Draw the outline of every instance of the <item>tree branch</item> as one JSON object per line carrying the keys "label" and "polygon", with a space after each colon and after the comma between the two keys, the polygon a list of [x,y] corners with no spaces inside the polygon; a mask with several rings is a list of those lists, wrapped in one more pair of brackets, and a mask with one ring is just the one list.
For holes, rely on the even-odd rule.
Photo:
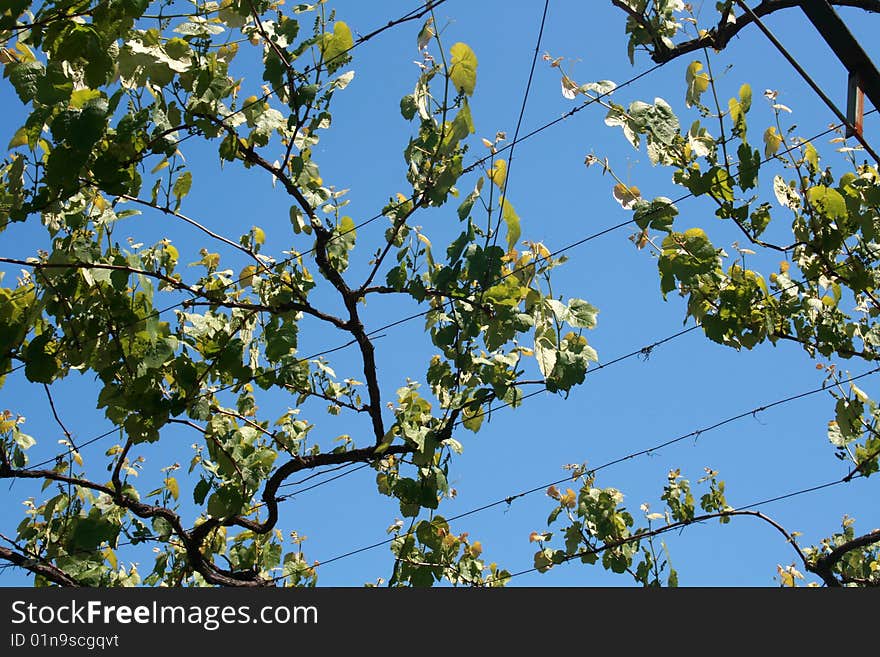
{"label": "tree branch", "polygon": [[367,277],[362,285],[358,288],[358,292],[362,294],[371,284],[393,245],[395,240],[401,229],[405,225],[407,220],[413,215],[419,206],[412,199],[412,207],[402,216],[396,218],[391,231],[387,238],[385,246],[380,254],[376,259]]}
{"label": "tree branch", "polygon": [[[670,48],[654,40],[654,50],[650,52],[651,59],[657,63],[665,63],[684,55],[710,46],[716,50],[723,50],[734,36],[754,21],[750,15],[740,15],[732,22],[728,22],[725,17],[718,25],[712,28],[699,37],[679,43]],[[780,10],[800,6],[800,0],[764,0],[751,10],[759,18]],[[869,12],[880,13],[880,0],[830,0],[831,5],[856,8]],[[623,0],[611,0],[612,4],[622,10],[651,35],[652,28],[643,15],[629,7]]]}
{"label": "tree branch", "polygon": [[[772,338],[785,340],[794,342],[818,351],[820,346],[819,344],[790,334],[779,331],[775,331],[771,335]],[[877,358],[874,354],[862,351],[855,351],[843,348],[835,348],[834,352],[846,358],[855,357],[861,358],[869,362]]]}
{"label": "tree branch", "polygon": [[797,544],[794,537],[783,527],[769,517],[759,511],[747,510],[728,509],[728,510],[697,516],[691,519],[674,522],[655,529],[648,530],[585,550],[580,550],[572,554],[565,556],[564,561],[568,561],[588,555],[595,555],[610,549],[614,549],[629,543],[656,536],[697,523],[719,518],[738,516],[748,516],[757,518],[765,522],[781,533],[792,546],[805,567],[809,570],[809,563],[806,556]]}
{"label": "tree branch", "polygon": [[79,583],[62,570],[51,564],[40,560],[36,558],[23,555],[4,547],[0,547],[0,558],[33,573],[41,576],[52,582],[65,587],[80,587]]}
{"label": "tree branch", "polygon": [[206,301],[202,302],[188,301],[183,304],[188,307],[199,306],[214,306],[241,309],[275,314],[292,311],[299,311],[330,323],[343,330],[349,330],[349,325],[346,321],[318,310],[307,303],[292,301],[276,305],[240,302],[212,297],[210,293],[189,285],[173,277],[158,272],[139,269],[125,265],[117,265],[106,263],[93,263],[74,261],[65,263],[35,262],[4,257],[0,257],[0,263],[12,264],[31,268],[35,270],[50,269],[94,269],[120,271],[135,275],[140,275],[156,279],[168,284],[176,290],[189,293]]}
{"label": "tree branch", "polygon": [[271,174],[282,183],[287,191],[296,201],[309,220],[315,234],[315,259],[323,275],[338,291],[349,314],[349,319],[344,328],[352,334],[358,344],[362,355],[363,369],[369,397],[369,413],[372,423],[376,447],[380,444],[385,434],[381,405],[381,395],[378,383],[374,348],[359,317],[357,306],[360,296],[357,291],[350,288],[340,273],[329,262],[327,246],[334,237],[317,216],[311,205],[293,181],[279,168],[269,163],[251,146],[239,138],[236,131],[215,116],[200,114],[196,114],[221,128],[237,139],[238,147],[246,162],[259,167]]}
{"label": "tree branch", "polygon": [[47,397],[54,419],[61,429],[70,445],[73,449],[78,450],[73,440],[72,434],[70,432],[65,426],[57,412],[51,391],[48,385],[44,383],[43,387]]}
{"label": "tree branch", "polygon": [[0,468],[0,479],[45,479],[75,485],[108,495],[117,504],[143,519],[160,517],[166,520],[180,539],[186,551],[190,567],[204,577],[208,583],[225,586],[262,586],[267,583],[252,571],[235,573],[221,569],[205,558],[200,549],[202,541],[196,541],[190,533],[185,530],[177,513],[165,507],[145,504],[125,495],[119,490],[84,479],[67,476],[51,470],[12,469],[4,458]]}
{"label": "tree branch", "polygon": [[393,454],[403,454],[416,452],[415,447],[408,445],[393,445],[381,452],[374,446],[336,453],[331,452],[308,456],[295,456],[277,469],[268,479],[261,497],[267,512],[267,520],[260,522],[238,516],[222,519],[211,518],[196,527],[192,531],[192,539],[201,543],[211,531],[220,526],[240,526],[259,534],[265,534],[273,530],[278,520],[278,505],[279,499],[276,495],[279,488],[288,477],[300,471],[325,466],[361,462],[367,462]]}
{"label": "tree branch", "polygon": [[841,582],[833,573],[834,566],[851,551],[880,542],[880,528],[869,533],[853,539],[837,547],[827,554],[810,563],[805,563],[806,569],[822,578],[828,587],[841,587]]}
{"label": "tree branch", "polygon": [[323,312],[314,308],[308,304],[293,301],[280,304],[276,306],[265,304],[224,300],[210,300],[186,303],[188,307],[209,306],[219,306],[229,308],[235,308],[257,312],[266,312],[272,314],[278,314],[293,311],[302,312],[332,324],[342,330],[348,330],[347,322],[335,316]]}

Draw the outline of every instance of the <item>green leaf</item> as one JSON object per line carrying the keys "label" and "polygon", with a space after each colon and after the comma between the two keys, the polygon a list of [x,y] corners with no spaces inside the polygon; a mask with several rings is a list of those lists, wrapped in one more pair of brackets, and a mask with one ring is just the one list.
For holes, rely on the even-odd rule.
{"label": "green leaf", "polygon": [[55,51],[53,59],[58,61],[79,62],[86,62],[83,68],[85,75],[85,83],[92,88],[97,88],[106,83],[114,67],[115,63],[102,39],[97,27],[93,24],[75,24],[65,30],[54,46]]}
{"label": "green leaf", "polygon": [[678,213],[677,207],[673,204],[671,199],[664,197],[657,197],[653,201],[649,202],[639,198],[635,203],[633,220],[641,229],[645,230],[649,228],[665,232],[670,232],[675,218]]}
{"label": "green leaf", "polygon": [[173,186],[172,191],[176,200],[175,210],[179,208],[183,199],[190,191],[192,184],[192,175],[190,171],[186,171],[178,177]]}
{"label": "green leaf", "polygon": [[737,151],[739,159],[739,164],[738,175],[740,188],[744,190],[754,188],[757,184],[758,173],[761,162],[760,154],[756,149],[752,149],[747,143],[743,142],[739,147]]}
{"label": "green leaf", "polygon": [[216,518],[222,518],[237,514],[241,511],[244,501],[239,491],[228,486],[224,486],[213,493],[208,500],[208,505],[207,510],[210,515]]}
{"label": "green leaf", "polygon": [[108,107],[107,101],[102,98],[96,98],[86,103],[82,110],[71,109],[60,112],[52,122],[51,127],[52,134],[56,141],[64,141],[78,152],[84,153],[91,149],[104,133],[106,127]]}
{"label": "green leaf", "polygon": [[502,217],[507,227],[507,241],[508,251],[513,250],[517,243],[521,235],[520,220],[513,207],[504,197],[501,202],[502,210]]}
{"label": "green leaf", "polygon": [[32,339],[26,350],[26,359],[25,374],[28,379],[33,382],[47,384],[52,382],[59,369],[57,360],[54,356],[48,353],[46,349],[50,341],[51,336],[46,332]]}
{"label": "green leaf", "polygon": [[275,317],[266,327],[264,331],[266,343],[265,354],[266,358],[272,363],[279,362],[283,357],[295,352],[297,346],[298,332],[298,328],[296,323],[292,321],[282,321]]}
{"label": "green leaf", "polygon": [[71,539],[72,547],[79,550],[90,550],[95,548],[105,541],[113,543],[120,530],[118,524],[99,516],[80,517],[73,521],[73,527]]}
{"label": "green leaf", "polygon": [[680,131],[680,122],[669,104],[663,98],[655,98],[654,105],[645,110],[644,117],[647,126],[652,136],[658,140],[665,144],[671,144]]}
{"label": "green leaf", "polygon": [[400,111],[403,118],[409,121],[413,119],[418,110],[418,106],[414,95],[410,94],[403,97],[400,102]]}
{"label": "green leaf", "polygon": [[21,101],[26,104],[33,100],[37,93],[37,86],[39,82],[45,74],[45,67],[38,61],[12,64],[8,65],[7,70],[9,79]]}
{"label": "green leaf", "polygon": [[328,259],[332,267],[338,271],[342,272],[348,267],[349,259],[349,253],[354,247],[356,239],[355,223],[350,216],[343,216],[332,232],[332,239],[328,242],[327,249]]}
{"label": "green leaf", "polygon": [[195,504],[199,505],[203,504],[204,500],[211,488],[210,483],[204,479],[200,479],[194,488],[193,493],[193,499]]}
{"label": "green leaf", "polygon": [[481,176],[477,181],[475,188],[464,200],[459,207],[457,211],[460,220],[465,220],[469,215],[473,207],[475,202],[480,196],[481,190],[485,179]]}
{"label": "green leaf", "polygon": [[[675,159],[674,143],[680,132],[680,122],[669,104],[661,98],[656,98],[653,105],[638,101],[631,104],[627,115],[618,120],[622,120],[625,134],[634,146],[638,148],[639,142],[636,134],[643,133],[648,135],[648,154],[652,164],[662,163],[667,164],[673,163]],[[614,123],[615,119],[609,114],[606,123],[610,120]]]}
{"label": "green leaf", "polygon": [[451,123],[451,127],[445,139],[445,148],[446,152],[451,152],[458,146],[459,142],[465,139],[469,134],[473,134],[475,130],[469,105],[465,102],[459,112]]}
{"label": "green leaf", "polygon": [[687,286],[698,284],[700,276],[715,271],[719,265],[719,257],[707,235],[702,229],[692,228],[683,233],[672,233],[663,240],[660,259],[658,264],[661,277],[661,290],[664,296],[677,287],[676,280],[681,281]]}
{"label": "green leaf", "polygon": [[73,101],[74,91],[74,85],[63,65],[60,61],[50,61],[47,66],[46,75],[38,79],[36,101],[45,105],[53,105],[60,104],[71,98],[71,107],[79,109],[84,107],[88,100],[93,100],[100,97],[100,92],[89,89],[82,89],[76,92],[77,96],[75,104]]}
{"label": "green leaf", "polygon": [[752,233],[756,237],[763,233],[763,232],[769,224],[771,219],[769,203],[762,204],[753,211],[750,216],[750,225]]}
{"label": "green leaf", "polygon": [[469,96],[473,94],[475,89],[478,63],[476,55],[470,47],[464,43],[458,42],[451,47],[451,61],[450,78],[457,90]]}
{"label": "green leaf", "polygon": [[291,205],[289,212],[290,222],[291,222],[293,229],[296,234],[304,233],[311,234],[312,230],[312,226],[305,218],[300,208],[296,205]]}
{"label": "green leaf", "polygon": [[818,185],[807,190],[807,198],[810,204],[828,218],[834,220],[838,220],[845,219],[848,215],[845,201],[843,197],[837,190],[820,185]]}
{"label": "green leaf", "polygon": [[174,345],[172,341],[159,338],[145,347],[141,357],[141,363],[146,367],[152,369],[159,368],[172,358],[174,353]]}
{"label": "green leaf", "polygon": [[733,180],[724,168],[720,167],[712,167],[703,177],[707,183],[707,189],[713,197],[728,201],[734,201],[733,184]]}
{"label": "green leaf", "polygon": [[577,328],[593,329],[596,325],[596,317],[599,310],[584,300],[578,299],[570,299],[567,311],[567,320],[570,326]]}

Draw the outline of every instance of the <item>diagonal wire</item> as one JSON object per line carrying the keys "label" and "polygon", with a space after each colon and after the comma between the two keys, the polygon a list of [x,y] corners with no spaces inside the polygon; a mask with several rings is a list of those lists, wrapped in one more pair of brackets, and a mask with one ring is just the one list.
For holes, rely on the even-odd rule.
{"label": "diagonal wire", "polygon": [[848,132],[852,133],[868,153],[880,164],[880,157],[872,148],[862,133],[854,128],[846,116],[824,92],[797,60],[783,45],[755,12],[742,0],[736,0],[737,4],[744,10],[773,45],[783,56],[808,85],[831,110],[842,124],[848,128]]}
{"label": "diagonal wire", "polygon": [[[614,89],[590,98],[557,118],[546,123],[504,146],[496,149],[495,154],[480,158],[462,170],[462,175],[470,172],[492,160],[494,155],[513,149],[517,143],[530,139],[612,94]],[[419,195],[415,194],[405,200],[387,207],[382,211],[348,229],[340,232],[329,239],[328,243],[366,226],[385,216],[389,208],[398,209],[418,199]],[[164,313],[187,305],[188,299],[151,312],[139,321],[143,321],[160,316]],[[617,86],[615,90],[627,87],[665,65],[658,64],[642,72]],[[292,262],[298,258],[315,252],[316,246],[273,264],[272,266],[283,266]],[[241,277],[216,289],[219,291],[224,291],[236,285],[247,277]],[[25,364],[20,364],[1,374],[2,377],[24,368]],[[628,221],[613,227],[604,232],[610,232],[632,222]],[[176,142],[180,143],[196,135],[191,133]],[[119,327],[122,330],[136,326],[136,324]],[[402,321],[409,321],[421,315],[415,315]],[[539,258],[534,264],[543,261]],[[390,327],[398,325],[394,323]]]}
{"label": "diagonal wire", "polygon": [[[426,14],[447,1],[448,0],[429,0],[406,14],[394,20],[390,20],[384,25],[356,39],[351,47],[324,61],[320,65],[326,65],[335,60],[344,57],[357,47],[386,31],[401,24],[420,18]],[[251,107],[262,103],[288,85],[282,84],[266,93],[254,101],[245,104],[240,108],[225,115],[221,120],[225,121],[245,111]],[[302,70],[299,75],[307,75],[318,68],[317,64]],[[191,133],[174,142],[178,145],[195,136],[197,133]],[[0,225],[0,231],[15,222],[9,220]],[[153,153],[145,152],[144,158]],[[78,191],[89,185],[83,184]]]}
{"label": "diagonal wire", "polygon": [[[534,70],[535,62],[537,58],[537,54],[540,46],[536,46],[535,54],[535,58],[533,60],[528,82],[524,99],[523,98],[523,103],[517,124],[516,131],[514,136],[514,140],[503,149],[498,150],[500,151],[509,148],[511,152],[509,159],[511,164],[513,160],[513,147],[519,142],[518,135],[520,128],[525,108],[529,90],[531,83]],[[571,111],[559,119],[525,136],[524,139],[530,137],[544,129],[570,116],[584,108],[587,105],[594,102],[592,98],[591,101],[588,101],[579,107]],[[321,482],[312,486],[306,488],[296,492],[304,492],[311,489],[334,480],[358,470],[368,466],[368,464],[363,464],[355,469],[337,476]],[[595,371],[602,368],[607,366],[615,362],[640,354],[644,354],[646,349],[650,349],[660,343],[656,343],[650,347],[646,347],[640,350],[631,353],[626,356],[619,358],[614,361],[599,366],[592,371]],[[784,403],[786,401],[790,401],[816,392],[818,392],[814,390],[794,397],[787,400],[783,400],[779,402],[775,402],[768,406],[757,409],[746,414],[745,415],[753,414],[761,410],[764,410],[780,403]],[[357,45],[365,41],[388,28],[392,26],[392,22],[388,22],[390,23],[384,27],[365,37],[361,37],[350,50]],[[579,245],[590,239],[594,239],[594,236],[590,236],[568,246],[555,252],[550,256],[552,256]],[[665,339],[661,343],[662,343],[689,332],[695,330],[699,326],[693,326],[686,330],[678,333]],[[741,416],[737,416],[737,418],[729,419],[711,427],[696,432],[697,435],[702,432],[707,431],[727,423],[733,419],[737,419]],[[600,233],[595,235],[597,237],[613,230],[627,224],[631,223],[631,221],[626,222],[610,228]],[[541,33],[543,32],[544,22],[546,18],[547,9],[549,4],[549,0],[546,0],[544,8],[544,14],[542,18],[541,27]],[[663,444],[661,447],[676,442],[692,435],[691,433],[687,435],[673,440]],[[376,330],[383,330],[390,327],[406,321],[412,318],[407,318],[407,319],[399,321]],[[509,167],[508,170],[508,175],[505,179],[504,188],[506,190],[509,179]],[[482,162],[479,161],[473,165],[464,171],[472,170],[476,166]],[[370,222],[384,215],[378,215],[372,219],[360,225],[365,225]],[[324,474],[329,471],[322,471],[321,473],[317,473],[305,479],[309,479],[320,474]],[[876,157],[871,149],[867,145],[863,144],[869,152]],[[833,105],[832,108],[839,117],[840,115],[839,111]],[[693,194],[690,194],[675,201],[672,203],[679,202],[685,198]],[[629,455],[626,457],[620,460],[624,460],[635,457],[634,455]],[[117,429],[114,429],[100,437],[104,437],[109,434],[114,432]],[[295,485],[303,482],[290,482],[290,484],[284,484],[287,485]],[[545,392],[541,390],[536,393],[531,393],[533,394],[526,397]],[[446,0],[439,0],[439,2],[433,5],[440,4]],[[93,441],[98,439],[91,439],[93,440],[83,444],[88,444]],[[499,408],[501,408],[511,404],[504,404]],[[431,3],[429,2],[425,4],[430,7]],[[512,501],[512,498],[506,498],[504,499]],[[643,453],[648,453],[652,450],[648,450]],[[608,464],[600,467],[605,467],[612,464]],[[486,508],[491,508],[489,507],[481,507],[481,509]],[[540,44],[540,33],[538,43]],[[342,53],[338,56],[344,55],[346,53]],[[845,117],[843,120],[846,125]],[[401,19],[397,22],[403,22]],[[512,275],[512,272],[506,276]],[[421,316],[421,314],[412,317]],[[340,468],[335,468],[332,470],[339,469]],[[406,19],[411,21],[411,18]],[[658,66],[653,68],[660,68]],[[237,111],[241,111],[245,108],[241,108],[243,109]],[[777,499],[783,499],[781,498],[774,498]],[[866,374],[861,376],[866,376],[867,372]],[[861,378],[860,376],[855,378]],[[620,462],[616,461],[612,463]],[[742,507],[745,508],[750,508],[748,507]],[[484,160],[488,158],[483,158]]]}
{"label": "diagonal wire", "polygon": [[[699,328],[698,326],[692,326],[640,348],[589,369],[586,373],[587,377],[601,370],[607,368],[634,357],[641,356],[646,356],[659,346],[678,338]],[[364,463],[352,468],[353,464],[346,464],[321,471],[296,482],[283,483],[279,488],[298,485],[315,477],[342,469],[349,468],[346,472],[305,488],[283,496],[284,500],[305,491],[310,490],[344,477],[370,466],[370,463]],[[477,419],[512,406],[519,406],[524,400],[549,392],[545,389],[541,389],[523,395],[514,401],[504,402],[500,404],[475,413],[470,419]],[[452,428],[458,427],[463,424],[464,420],[460,419],[453,423]]]}
{"label": "diagonal wire", "polygon": [[[558,249],[547,256],[539,258],[526,266],[533,266],[569,250],[633,223],[635,219],[630,219],[592,234]],[[609,91],[590,98],[577,107],[571,110],[558,119],[545,124],[539,128],[525,135],[517,141],[522,141],[533,136],[603,98],[613,92]],[[424,316],[435,310],[430,308],[429,310],[413,314],[387,324],[367,333],[368,338],[383,331]],[[803,143],[813,141],[835,130],[839,126],[835,126],[819,133],[804,142],[792,146],[785,150],[782,154],[788,153],[797,148]],[[664,64],[658,64],[634,77],[618,86],[618,89],[632,83],[659,68]],[[319,353],[304,359],[299,358],[300,362],[333,352],[351,345],[355,341],[350,341],[346,344]],[[87,441],[82,445],[89,445],[115,432],[116,428]],[[230,389],[247,381],[224,386],[205,394],[213,394]],[[494,157],[494,154],[485,157],[468,167],[465,171],[470,170]],[[526,267],[515,268],[515,269],[499,278],[494,284],[520,271]],[[686,199],[695,196],[692,192],[673,200],[670,204],[679,203]],[[163,309],[154,314],[157,315],[185,304],[183,302]],[[383,212],[359,224],[363,226],[383,216]],[[500,152],[506,149],[511,149],[517,144],[516,139],[504,148],[497,150]],[[23,363],[3,374],[8,374],[24,367]],[[42,463],[46,464],[66,454],[61,454]],[[778,156],[779,154],[763,159],[762,164]],[[263,372],[250,379],[252,380],[267,373]],[[867,114],[877,112],[876,108]],[[314,248],[304,253],[314,252]],[[695,330],[695,326],[688,330]]]}
{"label": "diagonal wire", "polygon": [[[558,249],[547,256],[539,258],[526,266],[533,266],[542,260],[548,259],[598,238],[633,223],[635,219],[629,219],[596,232]],[[376,337],[382,332],[426,315],[436,309],[431,309],[412,314],[386,324],[367,333],[367,337]],[[251,381],[272,371],[278,371],[279,367],[274,370],[264,371],[250,379],[226,385],[205,393],[196,397],[196,399],[231,389],[237,386]],[[297,359],[301,362],[343,349],[356,343],[352,340],[345,344],[319,352],[303,359]],[[117,431],[118,426],[81,444],[81,447],[95,443]],[[841,126],[833,126],[800,143],[807,143],[813,141],[834,131]],[[671,206],[694,196],[691,191],[670,202]],[[54,458],[43,461],[40,466],[71,454],[71,450],[55,455]],[[698,328],[694,326],[664,340],[672,339]],[[525,268],[519,267],[497,279],[502,280]],[[795,287],[800,283],[794,283],[773,293],[778,294]],[[780,154],[790,153],[800,145],[792,145]],[[659,208],[644,215],[646,217],[664,208]],[[778,156],[763,159],[762,164]],[[640,350],[626,357],[643,352]],[[10,371],[21,369],[22,365]],[[879,111],[875,108],[872,112]],[[528,396],[534,396],[537,392]]]}
{"label": "diagonal wire", "polygon": [[[608,550],[617,548],[624,544],[641,540],[673,531],[683,529],[693,524],[701,524],[700,520],[693,523],[683,524],[676,524],[669,527],[634,535],[624,540],[609,544],[604,544],[597,547],[579,551],[563,558],[561,563],[568,563],[573,560],[586,556],[599,554]],[[780,501],[790,499],[814,492],[837,486],[848,482],[848,480],[838,479],[786,493],[733,509],[733,511],[742,511],[756,508]],[[488,578],[486,583],[511,579],[538,571],[538,567],[530,567],[502,577]]]}
{"label": "diagonal wire", "polygon": [[[502,185],[500,201],[502,204],[507,199],[511,168],[514,160],[514,153],[515,147],[519,141],[519,136],[525,112],[531,89],[533,78],[543,36],[549,5],[549,0],[545,0],[540,24],[536,41],[535,48],[521,105],[513,137],[509,150],[510,151]],[[495,237],[496,241],[499,233],[496,229]],[[499,223],[501,218],[499,215]]]}
{"label": "diagonal wire", "polygon": [[[802,399],[829,390],[823,386],[792,395],[726,418],[707,426],[614,459],[586,471],[590,475],[642,456],[649,455],[674,444],[690,439],[696,440],[706,433],[750,416],[754,417],[758,413]],[[448,518],[452,522],[503,505],[510,505],[516,500],[546,490],[550,487],[569,482],[577,478],[576,474],[560,478],[490,502]],[[862,476],[857,467],[841,479],[793,493],[786,494],[739,508],[746,509],[851,481]],[[392,543],[399,535],[352,550],[317,563],[315,567],[323,566]],[[279,497],[280,502],[329,482],[370,466],[365,463],[353,469],[295,492]],[[839,383],[851,383],[880,371],[880,367],[840,381]],[[310,476],[290,485],[300,484],[314,477],[340,469],[340,466]],[[644,353],[644,349],[621,357],[604,365],[605,367],[636,354]],[[287,576],[280,576],[273,579],[277,581]],[[527,570],[513,575],[526,574]],[[658,340],[653,346],[662,343]],[[414,532],[408,532],[404,537]]]}
{"label": "diagonal wire", "polygon": [[[636,458],[654,453],[671,445],[690,439],[697,439],[703,435],[726,425],[778,406],[784,405],[829,390],[824,385],[823,386],[783,398],[728,417],[709,425],[661,442],[606,462],[594,468],[588,469],[585,474],[592,474]],[[449,522],[477,514],[489,509],[504,505],[509,505],[516,500],[546,490],[551,486],[559,485],[576,479],[578,475],[575,474],[544,483],[490,502],[447,518]],[[318,563],[318,567],[334,562],[389,544],[398,538],[415,532],[382,540],[344,553]],[[854,382],[880,371],[879,367],[840,381],[840,383]],[[847,476],[833,484],[828,484],[824,486],[846,483],[855,477]],[[771,500],[753,504],[745,508],[786,498],[785,495]]]}

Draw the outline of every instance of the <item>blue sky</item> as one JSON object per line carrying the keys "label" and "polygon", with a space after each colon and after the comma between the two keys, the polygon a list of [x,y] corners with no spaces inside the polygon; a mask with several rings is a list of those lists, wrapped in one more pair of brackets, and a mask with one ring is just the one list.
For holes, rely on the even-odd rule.
{"label": "blue sky", "polygon": [[[648,358],[632,358],[594,373],[567,398],[545,394],[528,399],[519,410],[500,409],[477,435],[461,433],[465,451],[451,466],[451,482],[459,494],[439,511],[449,517],[563,477],[562,464],[587,462],[588,468],[708,426],[725,418],[819,386],[824,376],[804,353],[790,344],[762,345],[751,352],[734,352],[692,332],[655,349]],[[728,501],[736,507],[838,478],[846,473],[824,434],[834,403],[823,393],[766,411],[601,472],[596,483],[621,489],[634,516],[645,500],[656,507],[669,468],[679,468],[695,482],[709,465],[727,482]],[[619,130],[604,126],[604,110],[595,105],[517,145],[511,167],[508,195],[522,219],[522,237],[558,249],[630,217],[611,197],[612,179],[582,164],[588,152],[609,159],[614,170],[648,197],[681,195],[668,170],[652,168],[645,153],[633,151]],[[355,81],[335,98],[334,123],[314,151],[325,182],[351,190],[348,212],[357,223],[374,216],[395,192],[409,193],[402,154],[411,129],[398,112],[399,99],[415,85],[418,23],[410,23],[388,31],[354,50]],[[631,244],[627,227],[567,251],[569,262],[555,272],[554,293],[587,300],[600,309],[599,325],[588,337],[604,363],[682,330],[683,299],[661,300],[655,260]],[[448,0],[436,10],[446,49],[458,40],[470,44],[480,61],[472,108],[476,130],[467,162],[486,154],[478,139],[515,131],[544,2]],[[190,140],[183,151],[195,173],[193,190],[182,210],[233,240],[255,223],[267,231],[266,252],[278,256],[292,245],[309,246],[291,234],[285,196],[258,173],[216,166],[216,144],[200,147]],[[375,493],[374,472],[367,468],[284,502],[280,527],[309,536],[304,545],[308,558],[322,561],[386,538],[385,529],[400,515],[395,502]],[[795,554],[772,529],[748,518],[729,523],[694,526],[665,538],[682,585],[773,585],[777,564],[790,565]],[[628,62],[623,14],[605,1],[551,1],[540,51],[564,58],[565,71],[579,83],[607,79],[621,83],[653,65],[644,55]],[[773,118],[761,91],[777,89],[799,136],[812,137],[835,119],[756,29],[746,29],[712,60],[723,104],[746,81],[756,93],[750,124],[755,143]],[[527,542],[530,531],[543,530],[552,502],[539,492],[456,521],[452,528],[483,542],[485,557],[514,572],[530,568],[535,547]],[[855,516],[858,531],[879,526],[874,480],[864,480],[769,505],[762,509],[809,545],[837,529],[844,513]],[[766,21],[832,99],[845,104],[846,73],[799,10],[789,8]],[[422,381],[432,350],[420,320],[390,329],[375,343],[384,398],[389,400],[408,377]],[[28,416],[26,431],[41,440],[31,456],[37,460],[57,452],[58,429],[38,388],[13,375],[0,392],[0,406]],[[613,95],[618,104],[664,97],[688,126],[698,115],[684,106],[684,68],[703,54],[678,59]],[[76,376],[60,383],[55,394],[61,416],[80,442],[111,428],[95,408],[90,378]],[[558,73],[539,58],[523,121],[523,134],[550,122],[577,104],[562,97]],[[389,575],[393,558],[385,546],[319,568],[319,585],[356,586]],[[149,212],[126,220],[124,234],[149,243],[171,234],[184,263],[197,260],[201,237]],[[413,1],[360,2],[341,0],[330,4],[355,32],[364,34],[417,6]],[[629,581],[596,567],[568,564],[543,575],[533,573],[513,579],[513,586],[624,585]],[[679,228],[703,227],[717,246],[729,249],[737,237],[701,199],[679,203]],[[147,491],[159,467],[185,458],[192,435],[170,430],[159,446],[146,446],[143,485]],[[13,225],[0,237],[0,255],[27,257],[46,242],[39,226]],[[458,224],[453,206],[416,216],[435,245],[445,245]],[[369,330],[416,311],[413,305],[381,299],[367,305],[364,320]],[[350,277],[359,278],[386,225],[382,219],[360,230]],[[24,115],[6,82],[0,86],[0,141],[7,142]],[[0,532],[13,535],[21,499],[40,492],[18,481],[4,494],[10,510],[0,520]],[[300,353],[305,355],[348,341],[304,324]],[[328,436],[349,432],[356,440],[363,429],[343,418],[334,424],[316,408],[311,417]],[[840,10],[871,55],[872,15]],[[114,438],[85,449],[83,455],[98,479],[103,475],[102,455]],[[342,351],[331,362],[338,374],[357,376],[356,351]],[[266,417],[276,418],[293,401],[272,394],[259,400]],[[5,586],[30,582],[22,572],[7,568],[0,577]],[[826,136],[815,145],[842,172]],[[132,555],[144,575],[151,569],[148,551]],[[225,251],[223,264],[237,270],[245,263]],[[761,175],[761,192],[772,199],[771,175]],[[773,258],[752,263],[768,273],[777,267]],[[866,118],[866,138],[876,134],[877,117]],[[259,94],[259,75],[250,70],[250,86]],[[869,369],[867,364],[849,363],[853,375]],[[704,14],[711,19],[715,3],[705,2]],[[474,177],[460,181],[460,189],[471,189]],[[860,387],[876,392],[870,378]]]}

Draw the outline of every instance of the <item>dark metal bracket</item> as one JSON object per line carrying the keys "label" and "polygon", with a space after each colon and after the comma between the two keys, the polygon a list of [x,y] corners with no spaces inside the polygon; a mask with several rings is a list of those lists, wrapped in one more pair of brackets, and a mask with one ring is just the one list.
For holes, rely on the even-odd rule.
{"label": "dark metal bracket", "polygon": [[847,102],[847,136],[862,135],[864,108],[864,96],[868,97],[874,107],[880,109],[880,73],[843,21],[827,0],[801,0],[800,5],[803,11],[849,72]]}

